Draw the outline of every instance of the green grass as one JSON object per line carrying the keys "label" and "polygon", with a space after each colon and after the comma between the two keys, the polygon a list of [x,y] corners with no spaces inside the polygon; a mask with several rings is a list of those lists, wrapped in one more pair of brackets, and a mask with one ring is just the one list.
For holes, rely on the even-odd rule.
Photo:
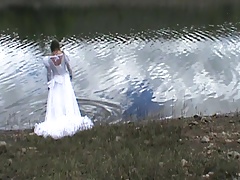
{"label": "green grass", "polygon": [[[10,131],[1,133],[0,140],[7,143],[6,147],[0,147],[0,179],[71,179],[95,180],[118,179],[150,179],[203,179],[207,175],[211,179],[228,179],[237,178],[240,171],[240,164],[237,156],[229,156],[228,153],[232,151],[240,152],[240,145],[237,141],[240,136],[239,130],[240,126],[240,122],[238,116],[230,117],[218,117],[214,116],[205,121],[197,120],[193,118],[158,121],[152,121],[150,120],[139,123],[130,123],[126,124],[97,126],[90,130],[80,132],[72,137],[68,137],[58,140],[39,137],[27,131]],[[203,136],[208,136],[211,142],[205,143],[201,141]]]}

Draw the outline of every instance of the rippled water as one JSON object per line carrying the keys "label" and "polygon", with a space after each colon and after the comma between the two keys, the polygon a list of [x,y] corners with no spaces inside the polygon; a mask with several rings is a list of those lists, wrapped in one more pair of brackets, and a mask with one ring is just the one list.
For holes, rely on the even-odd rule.
{"label": "rippled water", "polygon": [[[135,29],[133,32],[130,28],[128,33],[106,32],[83,36],[79,34],[66,35],[60,38],[62,49],[69,54],[73,71],[73,85],[83,114],[87,114],[98,123],[104,122],[113,123],[127,119],[139,119],[149,116],[166,117],[189,116],[197,113],[210,114],[218,112],[223,113],[238,110],[240,97],[239,92],[240,63],[239,59],[240,45],[240,38],[238,30],[239,22],[225,22],[219,24],[191,25],[171,27],[164,27],[141,30]],[[18,30],[12,31],[6,30],[1,31],[0,44],[0,87],[1,91],[0,100],[0,128],[25,128],[44,118],[47,98],[46,71],[42,63],[42,57],[49,52],[49,40],[54,37],[50,35],[40,34],[37,38],[20,35]]]}

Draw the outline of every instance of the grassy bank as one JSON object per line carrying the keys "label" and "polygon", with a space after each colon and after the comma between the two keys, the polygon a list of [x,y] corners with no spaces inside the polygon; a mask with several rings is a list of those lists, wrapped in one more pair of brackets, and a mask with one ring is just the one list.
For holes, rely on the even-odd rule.
{"label": "grassy bank", "polygon": [[38,137],[29,131],[11,131],[2,133],[0,137],[0,179],[92,179],[154,179],[202,179],[206,178],[215,179],[228,179],[237,178],[240,171],[239,163],[240,141],[240,119],[237,115],[233,117],[215,116],[205,118],[197,117],[193,118],[158,121],[147,121],[139,123],[130,123],[122,125],[104,126],[98,126],[90,130],[79,133],[72,137],[64,138],[60,140],[46,139]]}

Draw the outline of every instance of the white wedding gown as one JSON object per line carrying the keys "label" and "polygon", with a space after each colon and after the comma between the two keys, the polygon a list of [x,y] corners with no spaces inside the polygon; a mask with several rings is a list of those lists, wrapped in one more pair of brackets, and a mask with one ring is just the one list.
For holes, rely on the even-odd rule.
{"label": "white wedding gown", "polygon": [[55,66],[49,56],[44,58],[44,64],[47,69],[48,73],[48,84],[49,90],[47,104],[46,114],[44,122],[37,123],[35,124],[34,131],[37,135],[45,137],[49,136],[55,139],[59,139],[66,136],[72,136],[77,132],[83,130],[93,127],[93,122],[86,116],[82,117],[79,109],[76,98],[71,82],[68,69],[67,71],[67,65],[69,62],[68,56],[66,54],[62,54],[62,60],[60,65]]}

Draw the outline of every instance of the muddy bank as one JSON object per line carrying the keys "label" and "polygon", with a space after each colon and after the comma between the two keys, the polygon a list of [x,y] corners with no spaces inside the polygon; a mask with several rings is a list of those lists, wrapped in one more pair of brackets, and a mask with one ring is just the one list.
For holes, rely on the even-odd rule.
{"label": "muddy bank", "polygon": [[90,7],[109,6],[124,7],[145,7],[149,6],[154,7],[198,7],[198,8],[215,5],[213,6],[220,5],[234,5],[239,4],[239,0],[183,0],[160,0],[162,1],[156,0],[130,0],[132,1],[126,0],[72,0],[40,0],[42,1],[36,0],[2,0],[0,4],[0,8],[2,9],[12,7],[20,7],[43,8],[70,8],[75,7],[79,8]]}

